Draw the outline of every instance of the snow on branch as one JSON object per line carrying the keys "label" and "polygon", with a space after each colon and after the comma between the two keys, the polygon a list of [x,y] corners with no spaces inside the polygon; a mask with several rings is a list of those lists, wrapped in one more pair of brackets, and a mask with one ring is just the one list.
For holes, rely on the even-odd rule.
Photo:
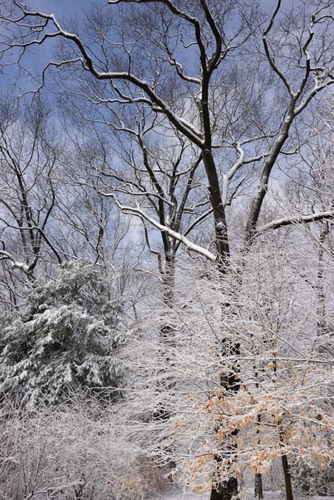
{"label": "snow on branch", "polygon": [[32,266],[30,265],[25,264],[16,260],[12,254],[4,250],[0,250],[0,261],[3,260],[10,260],[12,263],[12,267],[15,268],[22,270],[24,273],[28,274],[32,271]]}
{"label": "snow on branch", "polygon": [[[112,82],[117,80],[122,81],[129,82],[145,93],[148,99],[141,100],[151,106],[155,111],[164,113],[175,127],[199,147],[203,147],[204,141],[201,133],[191,122],[176,114],[168,104],[166,100],[162,99],[151,85],[134,74],[130,71],[100,71],[89,52],[82,39],[74,33],[65,30],[58,21],[54,14],[49,14],[39,11],[30,11],[22,3],[14,2],[22,12],[23,20],[28,19],[30,23],[34,19],[43,19],[45,23],[40,29],[44,31],[51,22],[56,31],[48,32],[44,32],[43,36],[28,40],[22,43],[16,42],[11,45],[22,49],[23,51],[30,46],[41,45],[50,38],[62,38],[75,45],[79,52],[79,57],[74,59],[65,60],[57,63],[49,62],[45,67],[43,71],[43,79],[47,69],[51,66],[60,66],[77,62],[81,63],[83,68],[100,81],[108,81]],[[128,103],[137,102],[134,97],[128,96]],[[30,29],[33,31],[33,25]]]}
{"label": "snow on branch", "polygon": [[134,207],[122,205],[116,198],[113,194],[107,193],[100,193],[106,196],[113,197],[116,204],[120,209],[123,213],[136,215],[142,219],[147,221],[162,232],[166,233],[170,236],[178,241],[184,245],[188,250],[193,251],[205,257],[214,263],[217,259],[217,256],[213,253],[206,249],[190,241],[188,238],[166,226],[160,223],[150,216],[143,211],[142,211],[140,207]]}
{"label": "snow on branch", "polygon": [[290,225],[295,224],[299,224],[312,222],[329,219],[334,219],[334,211],[330,210],[332,211],[321,212],[314,214],[296,217],[288,217],[279,219],[271,222],[262,226],[257,229],[256,234],[259,234],[272,229],[277,229],[281,227]]}

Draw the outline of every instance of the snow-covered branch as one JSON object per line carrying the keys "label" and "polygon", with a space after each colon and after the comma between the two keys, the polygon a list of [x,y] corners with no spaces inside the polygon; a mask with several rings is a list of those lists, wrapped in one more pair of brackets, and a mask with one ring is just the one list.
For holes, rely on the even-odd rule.
{"label": "snow-covered branch", "polygon": [[19,261],[15,259],[15,258],[11,253],[4,250],[0,250],[0,261],[9,260],[12,262],[12,267],[15,268],[22,270],[24,273],[29,274],[33,268],[35,264],[35,260],[32,264],[29,265]]}
{"label": "snow-covered branch", "polygon": [[268,230],[277,229],[285,226],[297,224],[308,223],[317,221],[322,220],[327,220],[334,219],[334,211],[328,211],[324,212],[319,212],[319,213],[296,217],[288,217],[275,220],[262,226],[257,229],[256,234],[262,233]]}
{"label": "snow-covered branch", "polygon": [[181,243],[189,250],[197,253],[205,257],[214,263],[217,259],[217,256],[213,253],[206,249],[192,242],[187,238],[180,233],[173,230],[167,226],[160,223],[152,217],[147,214],[139,207],[134,207],[123,205],[117,199],[113,194],[107,193],[102,193],[103,195],[108,196],[112,196],[116,204],[120,209],[124,213],[137,216],[146,221],[161,231],[167,234]]}

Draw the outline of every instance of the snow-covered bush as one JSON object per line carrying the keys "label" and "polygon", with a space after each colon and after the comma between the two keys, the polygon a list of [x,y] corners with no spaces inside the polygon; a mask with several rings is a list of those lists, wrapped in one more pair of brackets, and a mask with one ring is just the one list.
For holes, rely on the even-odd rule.
{"label": "snow-covered bush", "polygon": [[53,404],[66,400],[69,389],[72,393],[76,388],[88,388],[94,391],[109,388],[104,393],[116,397],[119,393],[118,387],[121,374],[121,363],[118,357],[118,347],[127,341],[128,331],[121,322],[122,298],[112,291],[112,279],[91,263],[76,261],[62,265],[58,278],[50,281],[45,285],[35,287],[28,296],[28,311],[24,316],[17,319],[2,332],[0,343],[0,394],[10,394],[16,403],[33,406],[42,400]]}
{"label": "snow-covered bush", "polygon": [[299,492],[304,496],[310,496],[314,495],[323,496],[332,496],[334,493],[334,463],[333,463],[324,470],[319,470],[305,464],[301,465],[295,465],[292,469],[294,484],[298,492]]}
{"label": "snow-covered bush", "polygon": [[41,404],[33,413],[26,408],[14,408],[7,400],[0,409],[0,500],[26,499],[89,500],[133,500],[156,499],[171,485],[164,476],[164,471],[154,466],[127,440],[122,431],[116,404],[102,405],[98,399],[73,395],[73,400],[70,406],[45,407]]}

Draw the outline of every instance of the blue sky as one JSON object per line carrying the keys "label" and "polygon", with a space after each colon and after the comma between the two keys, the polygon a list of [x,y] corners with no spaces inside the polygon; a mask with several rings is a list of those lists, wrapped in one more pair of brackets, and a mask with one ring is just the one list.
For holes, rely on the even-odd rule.
{"label": "blue sky", "polygon": [[[95,3],[100,3],[107,6],[108,0],[26,0],[26,8],[35,11],[41,11],[47,13],[53,13],[67,27],[66,19],[74,18],[80,19],[84,11]],[[48,61],[55,60],[54,51],[54,41],[50,40],[42,46],[37,47],[24,58],[23,65],[34,75],[40,75],[42,69]],[[4,90],[9,86],[19,85],[16,79],[17,68],[5,68],[2,75],[0,75],[0,91]],[[21,81],[21,89],[33,88],[36,87],[36,82],[28,78],[27,81]],[[264,0],[266,6],[274,7],[278,0]],[[283,4],[287,2],[287,0],[283,0]]]}
{"label": "blue sky", "polygon": [[31,0],[26,3],[27,7],[33,10],[38,10],[42,11],[46,13],[53,13],[57,16],[62,17],[68,15],[72,16],[75,15],[79,15],[85,7],[92,3],[91,0]]}
{"label": "blue sky", "polygon": [[[80,18],[84,9],[88,6],[92,4],[92,0],[27,0],[25,4],[27,8],[32,11],[40,11],[51,14],[52,13],[61,21],[67,18],[75,17]],[[50,40],[42,46],[36,47],[25,56],[22,62],[24,67],[33,74],[40,75],[42,69],[49,60],[56,60],[53,55],[54,49],[54,41]],[[4,68],[0,76],[0,92],[4,91],[15,86],[15,91],[20,87],[20,91],[34,88],[37,84],[31,79],[21,79],[20,83],[16,80],[17,72],[17,66]]]}

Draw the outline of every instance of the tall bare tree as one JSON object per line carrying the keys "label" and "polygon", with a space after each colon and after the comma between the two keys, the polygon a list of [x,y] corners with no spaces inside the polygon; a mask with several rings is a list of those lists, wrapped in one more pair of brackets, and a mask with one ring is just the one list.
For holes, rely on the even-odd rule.
{"label": "tall bare tree", "polygon": [[[265,12],[256,1],[200,0],[190,3],[184,0],[111,0],[104,10],[87,13],[84,28],[66,29],[52,14],[33,11],[33,0],[31,9],[14,0],[8,0],[1,9],[2,43],[2,59],[17,65],[28,50],[56,38],[64,42],[57,61],[46,63],[41,86],[45,84],[49,71],[67,70],[69,77],[62,84],[62,91],[77,95],[79,101],[94,105],[96,119],[105,123],[107,114],[122,116],[126,109],[141,104],[147,116],[153,113],[166,119],[182,140],[189,141],[202,162],[208,187],[208,197],[213,214],[215,250],[195,244],[183,233],[181,227],[174,229],[158,216],[154,218],[141,208],[136,209],[137,214],[148,221],[166,235],[218,264],[221,277],[226,276],[231,260],[231,245],[228,206],[239,192],[247,197],[247,209],[243,222],[244,231],[242,249],[247,250],[259,234],[284,226],[334,218],[331,205],[311,213],[284,213],[263,219],[265,200],[269,200],[275,177],[280,177],[287,158],[300,158],[300,147],[307,139],[308,116],[304,111],[316,105],[318,95],[334,83],[333,4],[329,0],[299,1],[290,6],[280,0]],[[213,482],[212,499],[229,499],[237,493],[235,477],[223,482],[216,478]],[[240,386],[237,362],[221,379],[224,389],[234,394]],[[226,355],[239,358],[239,342],[235,341],[229,346],[222,333],[221,346]]]}
{"label": "tall bare tree", "polygon": [[62,259],[58,250],[58,246],[51,234],[49,228],[56,202],[56,188],[54,180],[54,172],[59,156],[59,147],[57,143],[56,134],[51,124],[49,113],[46,103],[42,104],[38,99],[28,105],[28,109],[24,110],[24,105],[15,105],[11,99],[3,97],[0,122],[0,160],[1,164],[0,199],[1,239],[0,259],[5,265],[2,269],[4,280],[2,290],[8,298],[12,306],[16,307],[19,290],[14,284],[22,280],[25,275],[31,282],[35,279],[37,264],[48,260],[52,262],[60,263]]}

